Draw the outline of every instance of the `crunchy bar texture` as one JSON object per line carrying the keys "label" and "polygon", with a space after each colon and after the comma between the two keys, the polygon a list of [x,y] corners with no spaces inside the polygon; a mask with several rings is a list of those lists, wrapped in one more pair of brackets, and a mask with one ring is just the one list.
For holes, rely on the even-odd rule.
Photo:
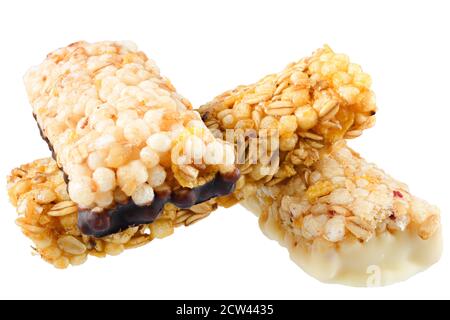
{"label": "crunchy bar texture", "polygon": [[410,194],[406,185],[395,180],[374,165],[365,161],[342,142],[334,146],[329,154],[325,152],[314,166],[299,168],[299,174],[285,183],[270,187],[262,187],[258,189],[255,196],[245,199],[243,203],[248,208],[259,215],[260,226],[266,234],[288,248],[294,260],[309,273],[323,281],[365,286],[368,278],[367,270],[371,267],[379,268],[381,273],[380,284],[387,284],[405,279],[430,265],[439,259],[441,251],[440,216],[439,209]]}
{"label": "crunchy bar texture", "polygon": [[49,54],[44,62],[30,70],[24,78],[29,99],[43,136],[55,153],[58,164],[68,176],[70,198],[82,208],[107,208],[131,198],[138,205],[148,205],[153,201],[155,188],[195,187],[209,181],[218,171],[229,172],[233,170],[234,154],[232,146],[215,139],[201,120],[198,112],[193,111],[189,102],[176,92],[170,81],[161,75],[155,64],[131,42],[101,42],[95,43],[77,42]]}
{"label": "crunchy bar texture", "polygon": [[[219,96],[199,109],[203,119],[208,127],[224,135],[227,129],[234,129],[235,144],[239,147],[244,144],[244,152],[238,149],[238,164],[243,175],[235,195],[239,200],[255,192],[257,184],[274,185],[296,174],[295,166],[300,165],[310,166],[319,159],[319,150],[341,139],[358,137],[364,129],[371,127],[374,123],[376,109],[374,93],[370,90],[371,80],[369,75],[363,72],[360,66],[350,62],[346,55],[335,53],[326,45],[311,56],[289,65],[280,73],[269,75],[252,85],[240,86]],[[255,154],[262,144],[267,151],[265,157]]]}
{"label": "crunchy bar texture", "polygon": [[77,204],[71,201],[66,190],[67,186],[63,178],[63,174],[53,159],[45,158],[22,166],[13,170],[8,178],[8,192],[11,203],[16,206],[18,215],[17,222],[24,234],[34,242],[34,250],[45,260],[58,268],[65,268],[71,265],[78,265],[84,263],[89,255],[103,258],[107,255],[118,255],[126,249],[135,248],[146,244],[156,238],[163,238],[172,234],[175,227],[182,225],[188,226],[205,217],[213,210],[215,205],[210,201],[197,205],[188,210],[180,210],[170,204],[166,205],[161,215],[151,224],[131,228],[119,233],[101,238],[95,238],[82,235],[77,226],[77,219],[78,211]]}

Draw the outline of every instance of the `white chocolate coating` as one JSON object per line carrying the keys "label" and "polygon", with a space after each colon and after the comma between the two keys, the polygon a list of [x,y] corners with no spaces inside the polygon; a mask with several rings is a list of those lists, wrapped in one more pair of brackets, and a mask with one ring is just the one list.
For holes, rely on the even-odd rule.
{"label": "white chocolate coating", "polygon": [[332,149],[330,154],[323,154],[319,162],[308,171],[303,172],[283,185],[261,188],[240,202],[258,216],[261,229],[270,238],[277,241],[288,250],[292,259],[305,271],[321,281],[356,286],[374,286],[387,285],[404,280],[427,268],[439,260],[442,250],[442,241],[439,209],[410,194],[407,186],[395,180],[373,165],[366,162],[342,143]]}

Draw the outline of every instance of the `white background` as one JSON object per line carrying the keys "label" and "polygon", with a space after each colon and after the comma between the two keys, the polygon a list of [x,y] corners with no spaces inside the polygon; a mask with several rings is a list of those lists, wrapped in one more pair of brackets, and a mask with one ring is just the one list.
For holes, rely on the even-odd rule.
{"label": "white background", "polygon": [[[299,60],[327,42],[337,52],[346,53],[372,75],[379,108],[377,125],[351,144],[360,153],[409,185],[414,193],[441,207],[445,232],[449,232],[450,192],[449,160],[450,100],[449,94],[450,52],[448,33],[450,26],[448,1],[317,1],[306,3],[298,1],[131,1],[40,1],[0,1],[0,46],[1,144],[0,175],[2,180],[13,167],[49,155],[46,145],[39,137],[23,87],[22,76],[29,66],[40,63],[49,51],[78,40],[132,40],[158,64],[162,71],[196,107],[235,85],[254,82],[265,74],[279,71],[290,61]],[[31,256],[30,243],[14,224],[15,212],[2,191],[0,197],[0,298],[309,298],[449,298],[450,272],[448,249],[437,265],[405,282],[384,288],[359,289],[323,284],[308,276],[289,260],[286,250],[263,236],[253,215],[238,207],[218,211],[206,220],[186,229],[178,229],[175,235],[142,248],[102,260],[91,257],[83,266],[60,271]],[[447,250],[450,237],[446,236]]]}

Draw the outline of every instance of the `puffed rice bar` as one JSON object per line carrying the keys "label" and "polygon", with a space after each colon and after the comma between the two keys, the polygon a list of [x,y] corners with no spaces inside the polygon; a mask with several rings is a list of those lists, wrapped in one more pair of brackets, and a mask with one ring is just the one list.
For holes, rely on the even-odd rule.
{"label": "puffed rice bar", "polygon": [[156,238],[160,239],[172,234],[175,227],[182,225],[188,226],[205,217],[214,209],[215,204],[210,201],[199,204],[187,209],[180,210],[171,204],[166,204],[163,212],[153,223],[130,228],[118,233],[100,238],[83,235],[77,225],[77,219],[78,211],[77,204],[70,200],[67,191],[67,186],[63,178],[63,174],[53,159],[45,158],[22,166],[13,170],[8,178],[8,192],[11,203],[17,208],[18,217],[16,221],[23,233],[34,242],[34,251],[46,261],[58,268],[65,268],[71,265],[79,265],[85,262],[88,256],[104,257],[108,255],[115,256],[127,249],[139,247],[148,243]]}
{"label": "puffed rice bar", "polygon": [[316,164],[310,168],[299,169],[298,174],[282,184],[258,189],[255,196],[244,199],[241,203],[247,208],[259,216],[260,227],[268,237],[275,240],[288,249],[292,259],[305,271],[321,281],[345,284],[354,286],[385,285],[403,280],[427,268],[439,260],[442,248],[439,209],[411,195],[406,185],[395,180],[372,164],[368,163],[341,141],[333,147],[330,154],[324,153]]}
{"label": "puffed rice bar", "polygon": [[170,81],[161,76],[155,64],[131,42],[100,42],[96,43],[78,42],[49,54],[44,62],[29,71],[24,78],[29,99],[43,138],[47,141],[56,161],[67,177],[69,197],[81,208],[79,219],[83,233],[100,237],[115,233],[127,227],[147,223],[156,218],[165,202],[170,202],[182,208],[187,208],[216,196],[230,193],[239,174],[234,165],[235,160],[233,146],[215,138],[188,101],[176,92]]}
{"label": "puffed rice bar", "polygon": [[[237,148],[237,162],[242,175],[234,195],[238,201],[253,193],[259,185],[274,185],[296,174],[295,166],[300,165],[310,166],[318,160],[320,150],[342,139],[359,137],[364,129],[371,127],[375,122],[376,107],[374,93],[370,90],[371,80],[369,75],[363,72],[360,66],[350,62],[346,55],[335,53],[326,45],[311,56],[290,64],[281,73],[269,75],[252,85],[240,86],[233,90],[227,91],[199,109],[203,119],[208,127],[219,136],[230,142],[234,142]],[[232,197],[228,197],[228,204],[234,203]]]}

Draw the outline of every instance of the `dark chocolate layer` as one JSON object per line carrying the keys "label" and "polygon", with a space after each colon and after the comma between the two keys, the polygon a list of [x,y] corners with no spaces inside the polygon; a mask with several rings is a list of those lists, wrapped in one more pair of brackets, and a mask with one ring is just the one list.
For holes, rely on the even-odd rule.
{"label": "dark chocolate layer", "polygon": [[[33,112],[33,116],[36,121],[37,127],[38,127],[41,138],[45,141],[50,151],[51,151],[52,157],[55,161],[57,161],[56,154],[52,145],[48,139],[44,134],[43,131],[38,122],[35,114]],[[63,177],[66,184],[70,183],[69,182],[69,179],[67,174],[60,168],[63,173]]]}
{"label": "dark chocolate layer", "polygon": [[[105,210],[101,212],[93,212],[89,209],[85,210],[79,209],[78,216],[78,226],[83,234],[99,238],[123,231],[130,227],[151,223],[159,217],[166,203],[171,203],[179,208],[184,209],[190,208],[194,205],[207,201],[213,198],[230,194],[235,190],[236,183],[240,176],[239,170],[235,169],[233,172],[226,174],[217,174],[215,178],[201,186],[191,189],[187,188],[183,188],[173,191],[167,190],[155,192],[155,197],[151,204],[147,206],[138,206],[130,198],[128,203],[124,204],[117,204],[113,209]],[[39,129],[40,134],[42,138],[47,144],[52,154],[53,159],[56,161],[56,156],[53,146],[43,132],[37,121],[36,116],[33,114]],[[62,169],[64,176],[64,180],[68,184],[68,176]]]}
{"label": "dark chocolate layer", "polygon": [[170,198],[170,191],[155,193],[155,198],[151,204],[147,206],[138,206],[131,200],[125,204],[118,204],[112,209],[99,212],[93,212],[90,210],[79,210],[78,215],[78,226],[83,234],[97,237],[101,237],[113,234],[124,230],[129,227],[134,226],[151,223],[159,216],[165,204]]}
{"label": "dark chocolate layer", "polygon": [[126,230],[127,228],[150,223],[157,219],[166,203],[171,203],[180,208],[185,209],[197,204],[207,201],[215,197],[227,195],[234,191],[236,183],[240,176],[238,168],[233,172],[225,175],[219,174],[211,181],[201,186],[192,189],[184,188],[175,191],[171,193],[170,191],[156,192],[155,197],[151,205],[145,206],[138,206],[130,199],[128,203],[116,205],[113,209],[103,211],[99,213],[88,210],[79,210],[78,219],[78,226],[83,234],[99,238]]}

